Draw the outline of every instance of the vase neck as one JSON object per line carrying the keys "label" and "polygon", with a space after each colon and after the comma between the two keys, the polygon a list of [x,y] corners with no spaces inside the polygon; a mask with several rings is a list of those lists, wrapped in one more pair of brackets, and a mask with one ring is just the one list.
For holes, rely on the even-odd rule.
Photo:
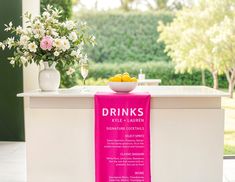
{"label": "vase neck", "polygon": [[49,69],[49,63],[48,62],[44,62],[43,61],[44,69]]}
{"label": "vase neck", "polygon": [[51,66],[50,67],[51,69],[55,69],[56,63],[57,62],[53,62]]}
{"label": "vase neck", "polygon": [[55,69],[56,63],[54,61],[51,66],[50,64],[50,67],[48,62],[43,62],[44,68],[45,69]]}

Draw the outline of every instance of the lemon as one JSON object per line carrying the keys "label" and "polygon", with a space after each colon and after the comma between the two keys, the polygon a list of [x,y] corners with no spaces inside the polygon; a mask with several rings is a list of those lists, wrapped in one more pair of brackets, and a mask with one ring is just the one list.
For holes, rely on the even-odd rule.
{"label": "lemon", "polygon": [[122,74],[124,75],[128,75],[130,74],[126,72],[124,73]]}
{"label": "lemon", "polygon": [[117,74],[113,77],[122,77],[122,74]]}
{"label": "lemon", "polygon": [[137,82],[137,78],[133,77],[131,79],[132,82]]}
{"label": "lemon", "polygon": [[122,80],[122,78],[120,77],[114,77],[113,81],[114,79],[114,82],[121,82]]}
{"label": "lemon", "polygon": [[110,77],[109,80],[111,83],[113,81],[114,77]]}
{"label": "lemon", "polygon": [[135,79],[133,79],[128,75],[130,74],[126,72],[122,74],[117,74],[114,76],[109,78],[109,81],[112,82],[136,82],[137,80],[137,79],[133,77]]}
{"label": "lemon", "polygon": [[122,77],[117,75],[115,76],[110,78],[109,81],[112,82],[121,82],[122,81]]}
{"label": "lemon", "polygon": [[130,76],[125,74],[125,75],[122,76],[122,81],[125,82],[131,82],[131,77]]}

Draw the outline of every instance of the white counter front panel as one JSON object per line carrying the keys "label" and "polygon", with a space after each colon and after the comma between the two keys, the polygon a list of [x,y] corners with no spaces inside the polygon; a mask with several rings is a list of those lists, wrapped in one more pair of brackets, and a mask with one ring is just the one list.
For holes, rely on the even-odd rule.
{"label": "white counter front panel", "polygon": [[[139,87],[134,91],[145,91],[150,93],[151,97],[151,148],[152,182],[222,182],[223,159],[224,112],[221,108],[221,97],[228,94],[203,86],[150,86],[148,87]],[[47,92],[33,91],[26,93],[18,94],[19,97],[29,97],[29,102],[26,106],[25,111],[25,124],[27,155],[27,182],[95,182],[94,175],[94,105],[93,98],[95,93],[101,91],[111,91],[108,87],[98,86],[91,86],[89,93],[80,93],[80,87],[75,87],[71,89],[63,89],[56,92]]]}
{"label": "white counter front panel", "polygon": [[[219,109],[151,109],[151,146],[152,168],[152,182],[222,182],[223,143],[223,111]],[[87,182],[94,182],[94,126],[93,109],[30,109],[28,117],[32,120],[27,120],[26,127],[28,182],[66,182],[70,181]]]}

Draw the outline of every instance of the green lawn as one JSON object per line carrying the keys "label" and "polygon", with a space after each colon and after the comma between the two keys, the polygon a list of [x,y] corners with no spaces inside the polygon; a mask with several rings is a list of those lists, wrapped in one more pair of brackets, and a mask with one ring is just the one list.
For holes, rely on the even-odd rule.
{"label": "green lawn", "polygon": [[225,144],[224,142],[224,154],[227,155],[235,155],[235,131],[225,131],[224,140]]}
{"label": "green lawn", "polygon": [[[231,99],[232,98],[222,98],[222,106],[225,110],[225,124],[224,141],[224,154],[227,155],[235,155],[235,98]],[[234,95],[235,97],[235,94]]]}

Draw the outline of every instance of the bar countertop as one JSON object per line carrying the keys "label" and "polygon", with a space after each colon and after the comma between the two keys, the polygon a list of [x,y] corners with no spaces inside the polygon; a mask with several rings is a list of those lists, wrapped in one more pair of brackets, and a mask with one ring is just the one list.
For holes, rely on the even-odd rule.
{"label": "bar countertop", "polygon": [[[229,96],[229,94],[215,89],[204,86],[138,86],[135,90],[130,93],[146,92],[150,92],[151,97],[220,97]],[[54,92],[43,92],[39,90],[36,90],[17,94],[18,97],[94,97],[95,93],[98,92],[111,92],[115,93],[107,86],[88,86],[86,87],[88,91],[86,92],[82,92],[80,91],[82,87],[80,86],[76,86],[69,89],[59,89],[58,91]]]}

